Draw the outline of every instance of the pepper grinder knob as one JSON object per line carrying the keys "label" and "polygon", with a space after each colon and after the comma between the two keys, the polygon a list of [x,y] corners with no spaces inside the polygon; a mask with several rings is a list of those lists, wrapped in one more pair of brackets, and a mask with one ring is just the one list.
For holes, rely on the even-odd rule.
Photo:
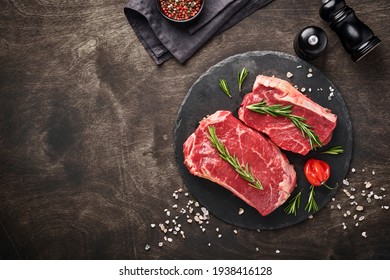
{"label": "pepper grinder knob", "polygon": [[324,31],[320,27],[314,26],[308,26],[301,30],[296,36],[294,40],[294,49],[297,55],[301,58],[305,60],[310,60],[315,58],[321,55],[325,51],[328,42],[327,37]]}
{"label": "pepper grinder knob", "polygon": [[373,31],[356,16],[354,10],[347,6],[344,0],[322,0],[323,4],[319,11],[322,19],[326,21],[332,30],[336,32],[344,48],[351,56],[354,62],[358,61],[376,47],[381,42],[379,38],[374,35]]}

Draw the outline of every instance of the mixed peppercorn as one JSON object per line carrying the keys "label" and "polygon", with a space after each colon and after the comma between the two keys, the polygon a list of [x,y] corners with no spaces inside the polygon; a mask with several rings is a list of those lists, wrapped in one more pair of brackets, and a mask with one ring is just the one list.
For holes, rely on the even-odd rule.
{"label": "mixed peppercorn", "polygon": [[200,10],[204,0],[159,0],[159,3],[161,10],[168,18],[179,21],[185,21],[190,19],[198,14]]}

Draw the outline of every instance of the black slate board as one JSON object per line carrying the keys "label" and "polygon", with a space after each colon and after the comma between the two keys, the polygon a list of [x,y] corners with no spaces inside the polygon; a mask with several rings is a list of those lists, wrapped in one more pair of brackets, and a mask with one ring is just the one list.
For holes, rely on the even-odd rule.
{"label": "black slate board", "polygon": [[[303,173],[303,166],[308,158],[317,158],[325,161],[331,166],[331,176],[327,183],[328,185],[336,188],[331,191],[324,187],[316,187],[316,200],[320,210],[328,203],[340,187],[348,171],[352,155],[353,143],[353,131],[347,107],[340,93],[329,79],[320,71],[305,61],[298,58],[284,53],[268,51],[255,51],[229,57],[212,67],[201,76],[190,89],[184,99],[178,114],[175,131],[175,151],[177,164],[186,186],[199,202],[218,218],[237,226],[252,229],[275,229],[290,226],[308,218],[310,214],[304,210],[307,201],[309,185]],[[191,175],[183,163],[184,159],[182,149],[183,144],[190,134],[194,132],[200,120],[218,110],[230,110],[237,118],[237,112],[244,94],[250,92],[256,77],[259,74],[278,77],[290,81],[301,89],[306,88],[304,93],[314,101],[329,109],[339,117],[331,142],[323,148],[303,156],[289,152],[285,152],[289,160],[294,166],[297,173],[297,186],[291,197],[303,188],[301,199],[301,207],[296,216],[284,214],[286,203],[266,217],[261,216],[256,210],[222,187],[210,181]],[[243,67],[247,68],[250,72],[243,85],[242,94],[238,92],[237,74]],[[344,147],[344,153],[340,155],[328,155],[319,153],[339,144]],[[233,99],[228,97],[221,91],[219,86],[219,79],[226,79],[230,87]],[[294,73],[290,80],[286,76],[287,72]],[[244,214],[238,215],[239,208],[244,208]],[[332,91],[333,95],[329,101],[329,96]],[[308,77],[309,72],[313,77]]]}

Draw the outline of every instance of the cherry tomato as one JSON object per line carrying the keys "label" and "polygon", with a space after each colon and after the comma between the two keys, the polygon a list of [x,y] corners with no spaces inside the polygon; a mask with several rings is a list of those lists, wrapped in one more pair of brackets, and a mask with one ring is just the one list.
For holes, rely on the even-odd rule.
{"label": "cherry tomato", "polygon": [[304,167],[304,173],[309,183],[314,186],[320,186],[325,185],[326,181],[329,179],[330,173],[330,169],[329,165],[325,162],[317,159],[309,159],[306,163]]}

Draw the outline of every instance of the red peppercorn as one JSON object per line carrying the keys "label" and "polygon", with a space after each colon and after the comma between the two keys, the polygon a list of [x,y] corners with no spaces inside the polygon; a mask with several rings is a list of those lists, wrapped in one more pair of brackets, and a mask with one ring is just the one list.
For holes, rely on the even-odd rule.
{"label": "red peppercorn", "polygon": [[174,20],[180,21],[187,20],[195,16],[199,13],[202,3],[203,5],[203,0],[159,0],[159,3],[161,10],[165,16]]}

